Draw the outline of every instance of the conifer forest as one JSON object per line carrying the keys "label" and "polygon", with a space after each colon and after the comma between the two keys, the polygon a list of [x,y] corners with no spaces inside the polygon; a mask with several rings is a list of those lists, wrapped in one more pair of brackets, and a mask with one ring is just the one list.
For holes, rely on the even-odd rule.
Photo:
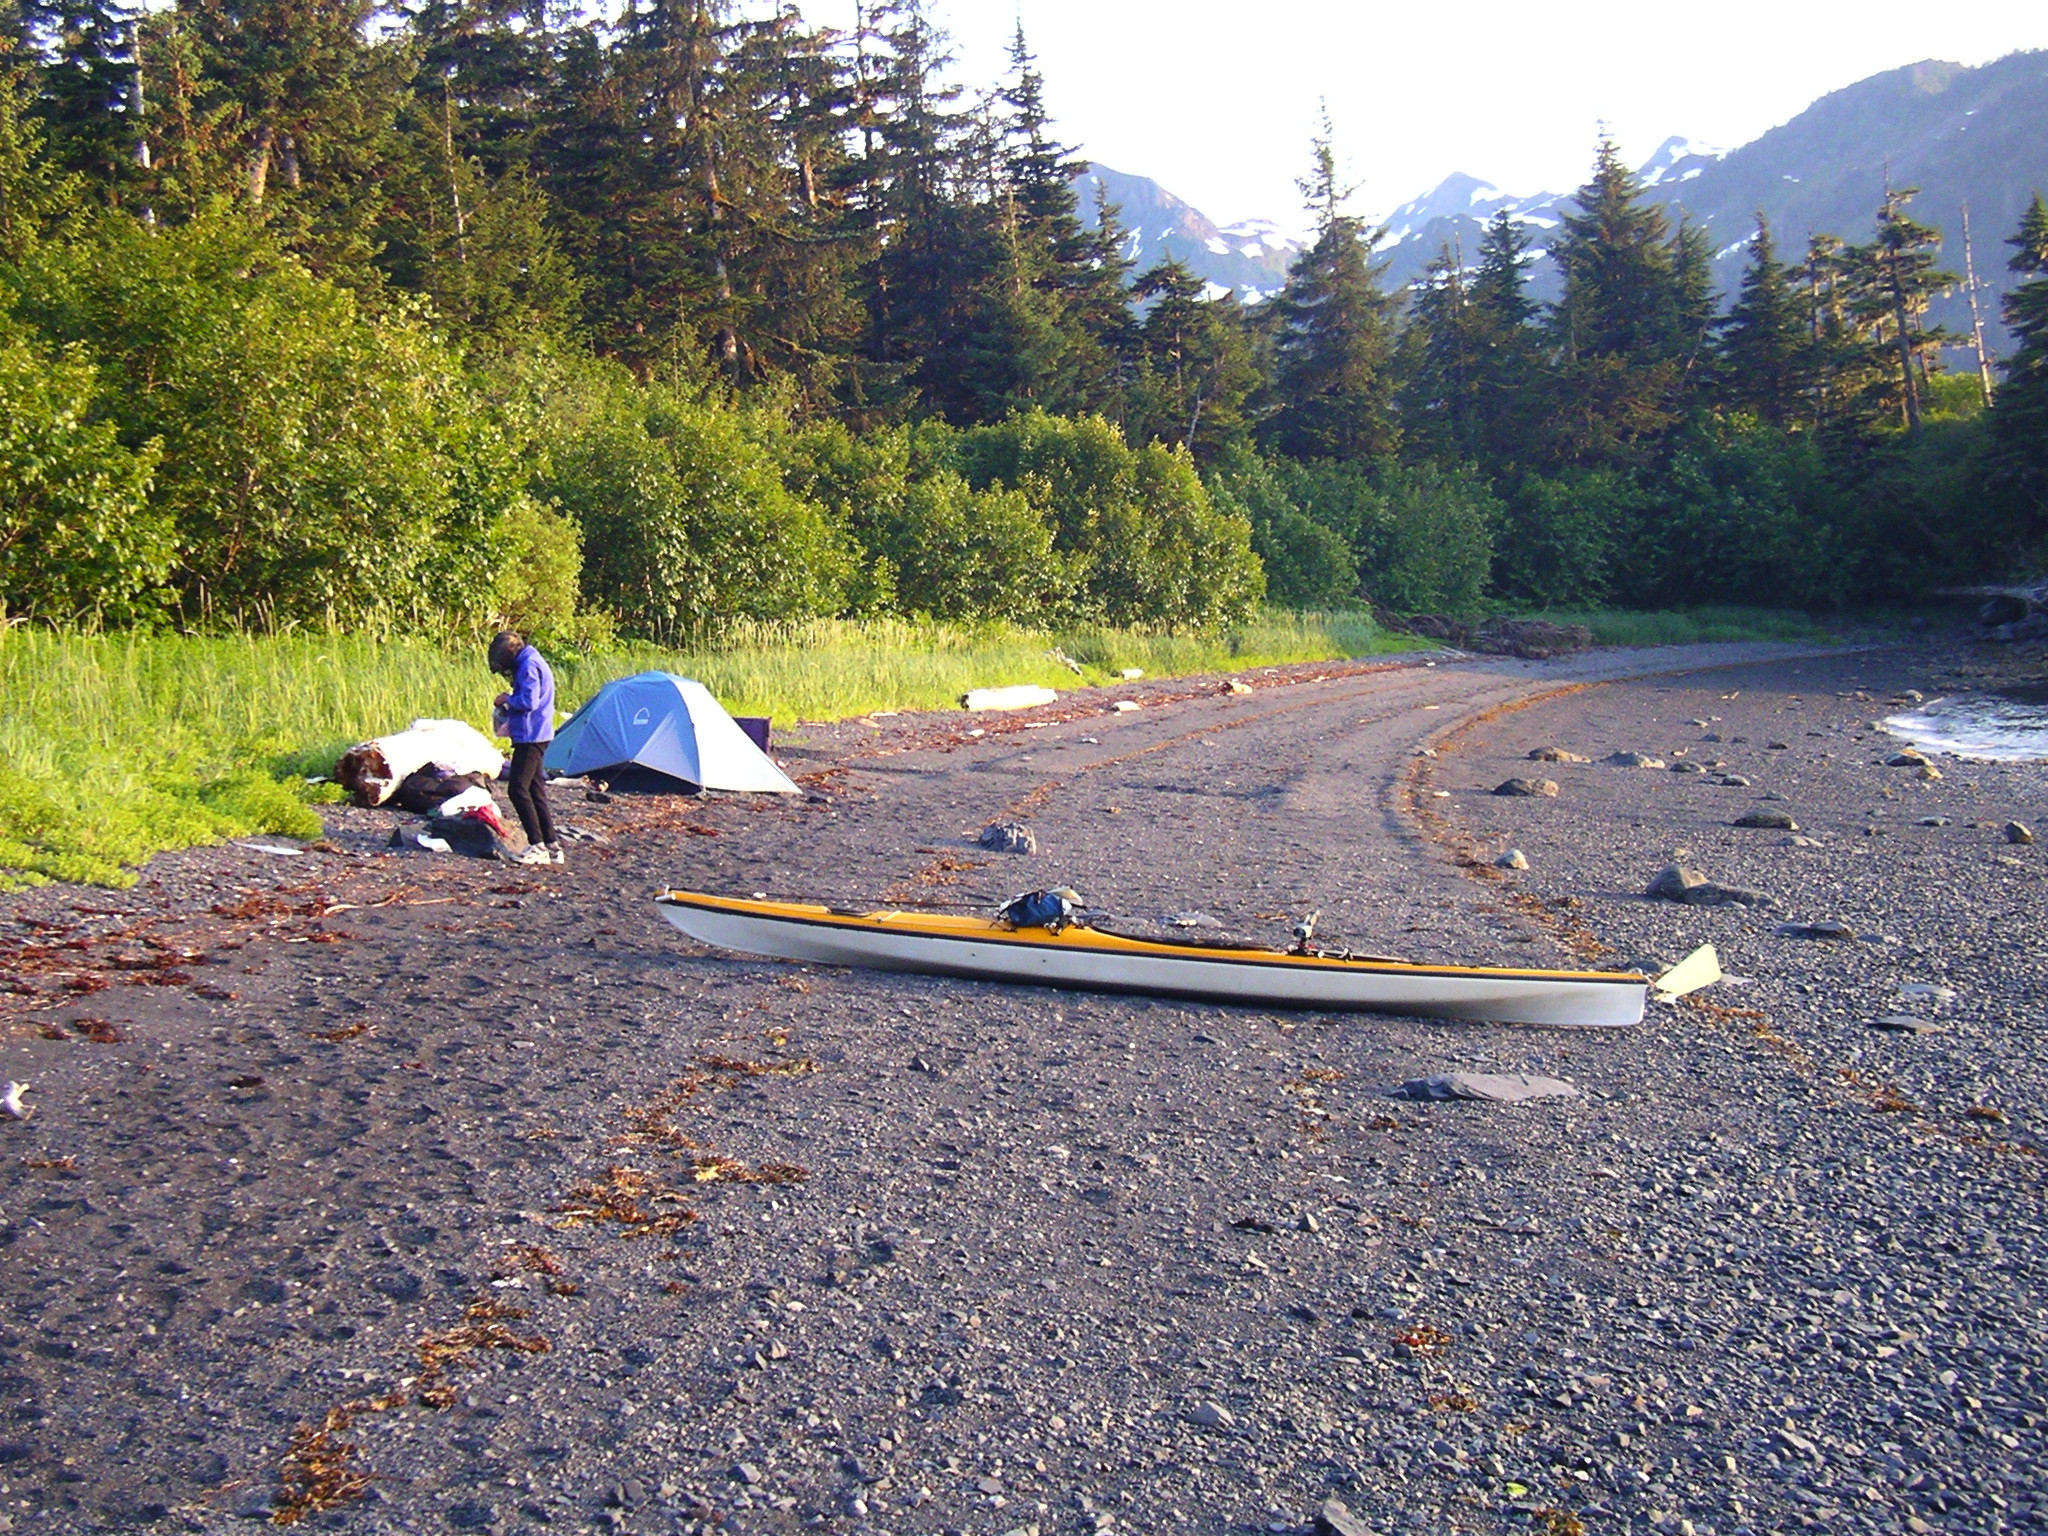
{"label": "conifer forest", "polygon": [[1984,372],[1924,312],[1959,281],[1953,245],[1895,187],[1857,230],[1754,232],[1738,292],[1716,292],[1704,235],[1653,204],[1606,141],[1549,249],[1562,283],[1555,303],[1531,297],[1529,231],[1502,214],[1477,252],[1448,250],[1405,292],[1392,289],[1327,133],[1302,148],[1313,237],[1279,294],[1247,306],[1171,261],[1132,271],[1115,207],[1086,208],[1026,38],[986,91],[953,86],[945,43],[920,0],[871,0],[845,30],[725,0],[634,0],[602,19],[543,0],[191,0],[140,10],[109,0],[0,0],[0,593],[8,620],[118,628],[468,631],[501,619],[562,638],[699,637],[733,621],[892,615],[1198,631],[1233,624],[1262,604],[1402,612],[1733,601],[1825,610],[1909,600],[1939,585],[2033,575],[2048,549],[2048,209],[2037,194],[2020,228],[1977,234],[2018,279],[2005,303],[2016,352]]}

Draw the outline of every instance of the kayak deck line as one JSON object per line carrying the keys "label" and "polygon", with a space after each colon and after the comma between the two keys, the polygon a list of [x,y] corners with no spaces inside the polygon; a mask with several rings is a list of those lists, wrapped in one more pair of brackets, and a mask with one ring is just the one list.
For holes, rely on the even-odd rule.
{"label": "kayak deck line", "polygon": [[1075,925],[1063,929],[1019,928],[992,918],[878,908],[867,911],[670,889],[654,898],[666,919],[693,939],[716,947],[795,961],[952,975],[1001,982],[1188,997],[1262,1006],[1351,1009],[1513,1023],[1624,1026],[1640,1022],[1651,979],[1636,973],[1438,965],[1316,951],[1288,951],[1139,938]]}

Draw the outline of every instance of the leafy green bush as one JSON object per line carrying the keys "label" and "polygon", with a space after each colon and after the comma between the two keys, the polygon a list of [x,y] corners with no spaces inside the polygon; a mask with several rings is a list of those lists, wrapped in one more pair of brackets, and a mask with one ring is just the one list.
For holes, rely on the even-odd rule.
{"label": "leafy green bush", "polygon": [[1826,468],[1810,435],[1790,435],[1759,427],[1747,417],[1721,424],[1719,430],[1695,432],[1678,445],[1665,469],[1649,483],[1650,511],[1621,566],[1621,589],[1632,606],[1659,607],[1719,601],[1771,606],[1833,606],[1845,598],[1854,557],[1834,523]]}
{"label": "leafy green bush", "polygon": [[1424,462],[1416,465],[1386,464],[1372,476],[1378,505],[1362,500],[1360,525],[1354,539],[1362,589],[1376,602],[1392,610],[1470,612],[1480,604],[1486,591],[1494,531],[1502,510],[1483,477],[1467,467]]}
{"label": "leafy green bush", "polygon": [[497,531],[500,554],[492,596],[495,619],[535,637],[564,635],[576,628],[583,557],[582,534],[573,520],[552,507],[521,495],[506,512]]}
{"label": "leafy green bush", "polygon": [[911,485],[877,530],[876,551],[895,573],[896,602],[903,612],[954,621],[991,619],[1026,623],[1043,615],[1063,593],[1061,561],[1052,553],[1050,529],[1021,492],[995,489],[976,491],[957,475],[945,471]]}
{"label": "leafy green bush", "polygon": [[1571,468],[1551,477],[1527,474],[1508,496],[1494,550],[1492,581],[1495,592],[1510,599],[1539,604],[1598,605],[1614,594],[1615,568],[1642,519],[1645,499],[1633,478],[1620,470]]}
{"label": "leafy green bush", "polygon": [[160,448],[153,439],[131,451],[120,443],[115,425],[97,417],[98,374],[77,347],[53,354],[0,315],[0,602],[10,614],[46,619],[93,618],[110,624],[146,620],[162,609],[161,581],[174,558],[170,519],[147,503]]}
{"label": "leafy green bush", "polygon": [[1239,462],[1217,476],[1224,494],[1246,508],[1277,595],[1309,607],[1360,597],[1403,611],[1438,610],[1466,611],[1476,606],[1485,592],[1493,529],[1502,511],[1483,479],[1471,470],[1432,465],[1303,463],[1283,460]]}
{"label": "leafy green bush", "polygon": [[1154,443],[1132,450],[1115,427],[1098,417],[1061,418],[1034,411],[1001,423],[943,437],[929,435],[913,446],[941,467],[955,467],[977,491],[1000,487],[1021,493],[1050,523],[1053,549],[1064,559],[1073,582],[1075,613],[1123,626],[1153,626],[1168,630],[1216,628],[1244,619],[1264,594],[1264,578],[1244,515],[1215,506],[1185,452]]}
{"label": "leafy green bush", "polygon": [[790,491],[772,454],[751,434],[740,414],[675,388],[642,388],[621,370],[591,370],[554,403],[548,466],[536,480],[535,490],[576,520],[583,534],[585,595],[615,612],[628,634],[670,640],[739,620],[790,619],[839,611],[851,565],[844,541],[818,505]]}
{"label": "leafy green bush", "polygon": [[1206,477],[1208,488],[1218,507],[1243,518],[1251,529],[1251,545],[1265,568],[1268,600],[1288,609],[1328,609],[1357,599],[1357,565],[1347,536],[1302,512],[1273,463],[1248,452],[1239,452]]}
{"label": "leafy green bush", "polygon": [[476,613],[489,602],[494,530],[518,489],[521,435],[479,405],[450,352],[422,322],[403,312],[367,318],[350,292],[313,276],[276,249],[260,227],[232,212],[215,210],[181,226],[152,227],[123,214],[106,214],[70,243],[47,243],[14,273],[20,316],[60,345],[76,347],[98,367],[98,407],[132,454],[162,444],[149,509],[176,531],[176,601],[188,621],[231,625],[437,623],[451,613]]}

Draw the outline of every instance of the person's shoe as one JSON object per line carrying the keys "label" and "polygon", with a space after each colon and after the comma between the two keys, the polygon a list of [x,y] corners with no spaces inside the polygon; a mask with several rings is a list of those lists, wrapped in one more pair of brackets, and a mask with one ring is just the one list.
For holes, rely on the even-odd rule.
{"label": "person's shoe", "polygon": [[519,857],[517,862],[522,865],[548,865],[551,861],[545,845],[534,844],[529,846]]}
{"label": "person's shoe", "polygon": [[545,845],[548,856],[548,862],[553,865],[560,866],[566,863],[565,852],[559,843]]}

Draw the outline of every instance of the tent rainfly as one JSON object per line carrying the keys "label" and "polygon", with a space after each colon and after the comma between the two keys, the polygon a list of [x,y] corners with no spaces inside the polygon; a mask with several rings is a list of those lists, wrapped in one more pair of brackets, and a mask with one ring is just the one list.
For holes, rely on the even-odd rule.
{"label": "tent rainfly", "polygon": [[636,765],[708,789],[794,794],[802,792],[747,735],[701,683],[669,672],[648,671],[609,682],[561,728],[545,755],[544,768],[572,775]]}

